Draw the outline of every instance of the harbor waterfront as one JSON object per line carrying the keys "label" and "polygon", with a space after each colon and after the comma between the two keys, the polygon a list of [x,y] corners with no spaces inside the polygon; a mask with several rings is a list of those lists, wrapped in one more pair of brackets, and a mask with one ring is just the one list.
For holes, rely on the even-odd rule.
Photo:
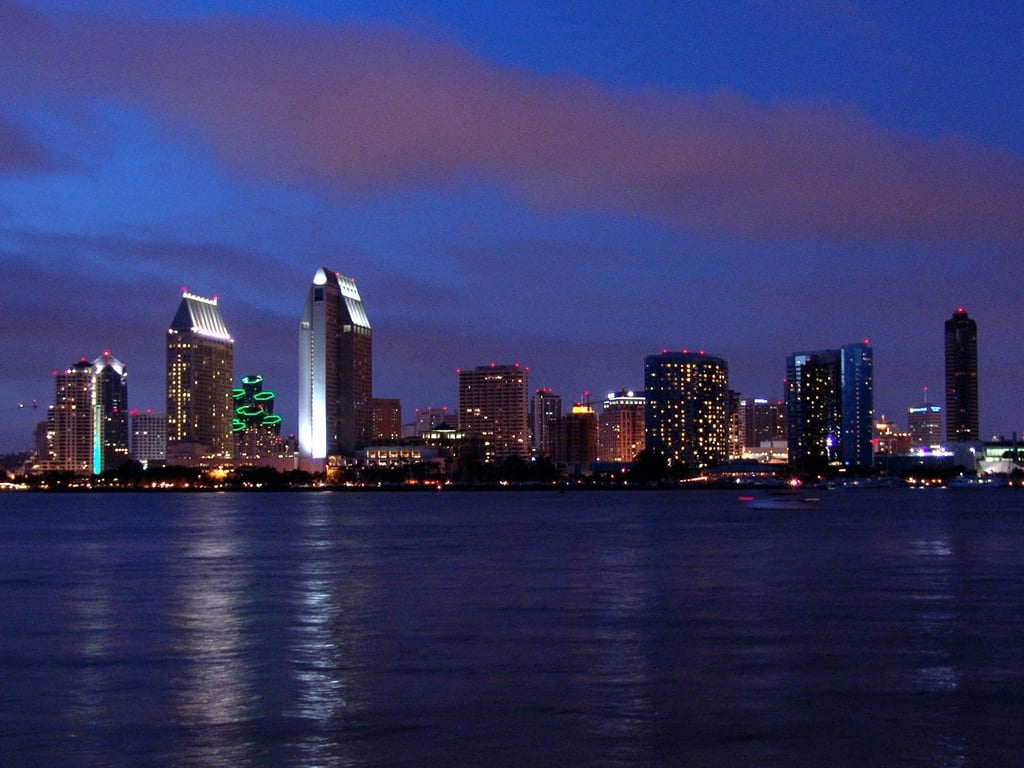
{"label": "harbor waterfront", "polygon": [[2,766],[562,766],[993,766],[1017,764],[1024,746],[1024,496],[1009,489],[834,489],[806,508],[758,509],[729,492],[249,493],[5,493],[0,498],[0,760]]}

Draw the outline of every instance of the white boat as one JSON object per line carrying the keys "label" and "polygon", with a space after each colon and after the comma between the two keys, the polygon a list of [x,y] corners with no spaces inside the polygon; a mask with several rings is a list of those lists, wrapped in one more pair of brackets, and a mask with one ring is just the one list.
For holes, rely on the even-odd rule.
{"label": "white boat", "polygon": [[768,510],[791,510],[814,509],[821,500],[817,497],[805,496],[798,493],[787,493],[783,494],[770,494],[762,496],[741,496],[740,499],[746,507],[753,509]]}

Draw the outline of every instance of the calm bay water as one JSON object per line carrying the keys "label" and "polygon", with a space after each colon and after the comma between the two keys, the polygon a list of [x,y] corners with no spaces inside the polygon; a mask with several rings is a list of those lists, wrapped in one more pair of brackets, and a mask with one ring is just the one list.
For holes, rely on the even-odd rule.
{"label": "calm bay water", "polygon": [[731,492],[530,493],[3,494],[0,498],[0,766],[358,766],[362,765],[633,766],[1012,766],[1024,762],[1024,494],[1012,490],[829,492],[815,511],[760,511],[743,508]]}

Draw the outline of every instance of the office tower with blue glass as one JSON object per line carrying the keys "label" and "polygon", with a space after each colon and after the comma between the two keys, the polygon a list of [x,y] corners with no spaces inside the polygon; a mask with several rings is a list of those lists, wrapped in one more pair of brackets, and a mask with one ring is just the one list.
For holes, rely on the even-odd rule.
{"label": "office tower with blue glass", "polygon": [[873,353],[867,341],[844,346],[839,349],[792,354],[786,358],[786,411],[787,439],[790,465],[809,472],[824,472],[830,467],[865,469],[871,467],[873,460],[872,431],[873,427]]}

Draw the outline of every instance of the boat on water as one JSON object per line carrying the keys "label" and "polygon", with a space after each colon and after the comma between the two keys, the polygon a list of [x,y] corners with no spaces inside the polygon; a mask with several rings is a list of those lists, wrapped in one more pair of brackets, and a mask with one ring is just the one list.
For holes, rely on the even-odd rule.
{"label": "boat on water", "polygon": [[751,509],[768,510],[796,510],[815,509],[820,502],[820,498],[801,494],[796,492],[790,492],[781,494],[768,494],[761,496],[741,496],[740,500],[747,507]]}

